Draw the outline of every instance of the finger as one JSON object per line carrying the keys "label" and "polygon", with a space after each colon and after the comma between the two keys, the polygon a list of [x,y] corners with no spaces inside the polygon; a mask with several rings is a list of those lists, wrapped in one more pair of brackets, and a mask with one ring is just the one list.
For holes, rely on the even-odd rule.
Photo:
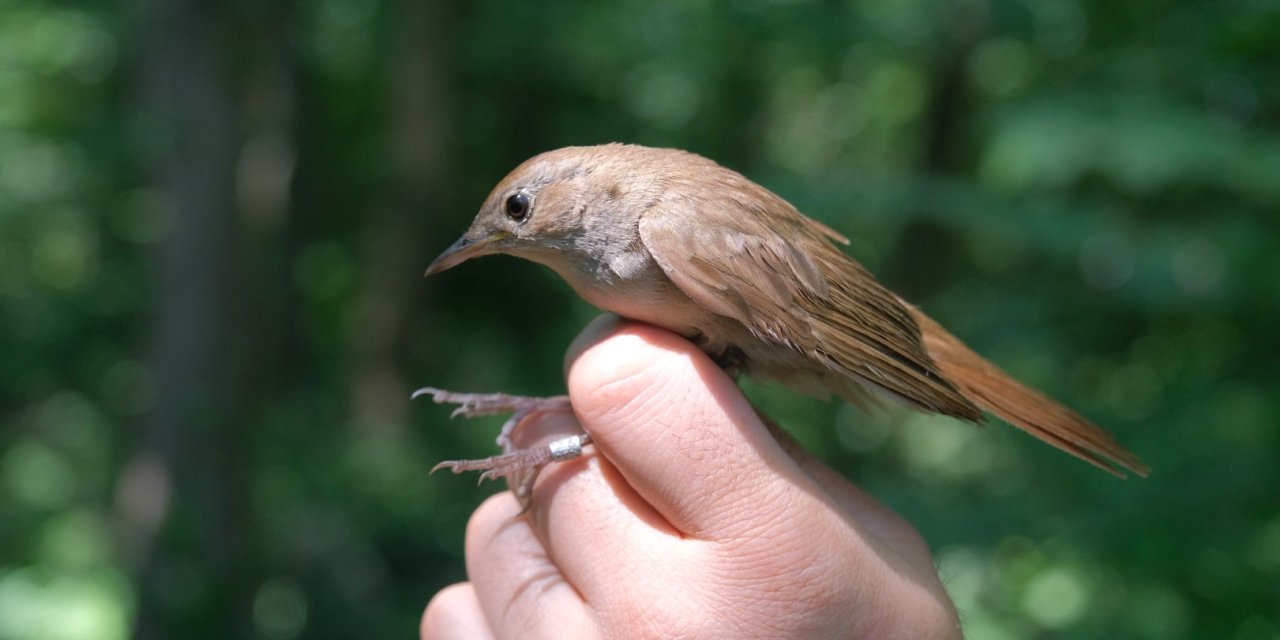
{"label": "finger", "polygon": [[490,630],[496,637],[574,637],[594,628],[579,595],[564,579],[536,537],[527,519],[520,517],[521,508],[510,491],[489,498],[473,515],[467,527],[466,560],[468,574]]}
{"label": "finger", "polygon": [[[814,539],[851,534],[865,546],[844,547],[844,561],[860,565],[865,572],[913,586],[933,570],[926,551],[919,554],[925,566],[919,567],[879,539],[912,540],[914,530],[865,493],[795,446],[788,456],[732,382],[693,345],[667,332],[605,316],[592,324],[571,350],[568,361],[570,397],[575,411],[605,457],[598,460],[601,477],[607,482],[613,469],[634,493],[682,533],[731,542],[734,557],[762,558],[751,541],[765,541],[770,559],[785,558],[788,566],[829,567]],[[708,560],[698,554],[707,547],[684,544],[659,526],[633,527],[631,532],[600,513],[613,513],[598,503],[568,494],[579,485],[588,498],[603,492],[590,492],[585,472],[571,477],[584,482],[565,485],[551,505],[545,525],[552,555],[581,590],[598,584],[607,597],[609,583],[649,588],[654,577],[665,584],[645,590],[656,599],[680,592],[668,569]],[[632,548],[616,543],[620,540],[642,541]],[[617,491],[618,502],[625,502],[627,491]]]}
{"label": "finger", "polygon": [[631,322],[612,313],[603,313],[595,318],[580,332],[567,349],[563,364],[564,374],[567,378],[572,367],[582,353],[590,347],[612,335]]}
{"label": "finger", "polygon": [[[676,536],[675,530],[636,493],[606,459],[589,450],[583,457],[549,465],[539,475],[527,514],[550,558],[570,585],[597,610],[603,595],[611,592],[620,584],[636,590],[652,575],[652,559],[655,547]],[[582,431],[574,414],[548,413],[534,416],[524,422],[513,437],[518,447],[546,446],[548,441]]]}
{"label": "finger", "polygon": [[[676,536],[676,531],[632,489],[609,462],[590,449],[583,457],[548,465],[539,475],[527,513],[550,560],[569,584],[597,611],[603,602],[623,584],[634,594],[652,586],[654,549]],[[550,441],[583,432],[573,413],[548,412],[529,417],[512,435],[515,446],[522,448],[545,447]]]}
{"label": "finger", "polygon": [[839,508],[850,529],[891,569],[889,574],[898,579],[907,594],[922,598],[923,605],[917,608],[923,621],[929,620],[926,610],[948,619],[954,618],[955,612],[944,589],[936,579],[936,570],[930,550],[922,535],[906,520],[823,462],[809,453],[767,416],[760,414],[782,447],[806,475],[825,492],[833,509]]}
{"label": "finger", "polygon": [[848,516],[856,527],[869,542],[896,553],[922,571],[932,573],[934,564],[931,552],[925,539],[911,523],[882,503],[876,498],[809,453],[797,447],[792,457],[806,474],[814,480]]}
{"label": "finger", "polygon": [[692,344],[672,333],[646,325],[603,318],[588,329],[588,344],[575,346],[579,350],[569,366],[568,385],[572,404],[584,429],[640,496],[680,532],[697,537],[743,536],[762,523],[776,522],[784,510],[794,516],[798,501],[826,500],[823,494],[776,443],[731,379]]}
{"label": "finger", "polygon": [[637,602],[656,602],[668,596],[680,586],[672,566],[687,570],[693,561],[681,561],[692,550],[680,548],[685,539],[634,490],[611,463],[604,456],[595,455],[548,470],[539,482],[530,514],[551,559],[596,615],[623,610]]}
{"label": "finger", "polygon": [[445,640],[457,638],[472,638],[483,640],[494,638],[481,607],[473,586],[469,583],[460,583],[448,587],[435,595],[426,607],[420,623],[420,636],[422,640]]}
{"label": "finger", "polygon": [[931,554],[925,540],[912,525],[873,496],[848,480],[821,460],[808,453],[798,442],[763,414],[758,414],[769,424],[771,432],[785,451],[806,475],[829,496],[832,502],[852,519],[866,535],[880,542],[909,560],[929,568],[933,567]]}

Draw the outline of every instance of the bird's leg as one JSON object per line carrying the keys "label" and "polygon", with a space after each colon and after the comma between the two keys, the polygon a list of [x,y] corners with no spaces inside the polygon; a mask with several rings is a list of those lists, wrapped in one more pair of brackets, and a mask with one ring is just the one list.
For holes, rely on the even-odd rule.
{"label": "bird's leg", "polygon": [[695,344],[732,378],[736,379],[745,372],[747,359],[745,355],[739,347],[720,341],[714,340],[704,333],[698,333],[689,338]]}
{"label": "bird's leg", "polygon": [[528,418],[558,412],[573,412],[568,397],[563,395],[543,398],[510,395],[499,393],[457,393],[429,387],[424,387],[414,392],[412,398],[430,394],[436,404],[458,404],[451,415],[469,417],[511,414],[503,426],[496,441],[504,453],[483,459],[442,461],[432,469],[433,473],[442,468],[448,468],[454,472],[481,471],[480,481],[491,480],[505,475],[522,506],[527,510],[534,482],[542,468],[551,462],[567,460],[580,456],[583,448],[590,443],[590,435],[580,434],[558,438],[541,447],[517,448],[512,435]]}

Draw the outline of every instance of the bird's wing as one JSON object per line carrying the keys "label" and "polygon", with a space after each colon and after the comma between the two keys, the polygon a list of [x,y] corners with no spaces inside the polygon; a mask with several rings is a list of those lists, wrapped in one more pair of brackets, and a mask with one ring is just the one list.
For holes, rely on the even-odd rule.
{"label": "bird's wing", "polygon": [[[943,376],[921,343],[921,332],[907,307],[863,268],[829,242],[845,238],[805,216],[772,193],[743,180],[759,191],[753,197],[724,201],[680,202],[682,212],[692,208],[698,220],[673,215],[656,201],[638,220],[640,238],[656,262],[679,289],[706,309],[741,322],[759,339],[793,349],[836,373],[851,377],[921,409],[978,421],[981,412]],[[769,204],[767,212],[758,207],[762,199]]]}

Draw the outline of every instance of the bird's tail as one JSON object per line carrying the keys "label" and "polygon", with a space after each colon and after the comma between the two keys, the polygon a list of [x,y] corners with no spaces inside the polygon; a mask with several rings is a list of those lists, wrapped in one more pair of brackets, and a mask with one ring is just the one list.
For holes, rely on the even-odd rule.
{"label": "bird's tail", "polygon": [[1040,393],[1020,383],[966,346],[937,323],[908,304],[921,330],[925,347],[943,374],[966,396],[979,407],[1058,448],[1117,476],[1124,477],[1126,471],[1145,478],[1150,470],[1138,457],[1118,444],[1109,434],[1080,415]]}

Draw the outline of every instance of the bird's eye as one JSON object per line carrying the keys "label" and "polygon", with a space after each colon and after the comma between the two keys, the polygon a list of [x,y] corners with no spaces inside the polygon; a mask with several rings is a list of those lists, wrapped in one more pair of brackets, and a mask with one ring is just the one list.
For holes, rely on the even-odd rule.
{"label": "bird's eye", "polygon": [[521,221],[528,215],[530,208],[530,201],[528,196],[523,193],[517,193],[510,196],[506,201],[505,206],[507,215],[514,220]]}

